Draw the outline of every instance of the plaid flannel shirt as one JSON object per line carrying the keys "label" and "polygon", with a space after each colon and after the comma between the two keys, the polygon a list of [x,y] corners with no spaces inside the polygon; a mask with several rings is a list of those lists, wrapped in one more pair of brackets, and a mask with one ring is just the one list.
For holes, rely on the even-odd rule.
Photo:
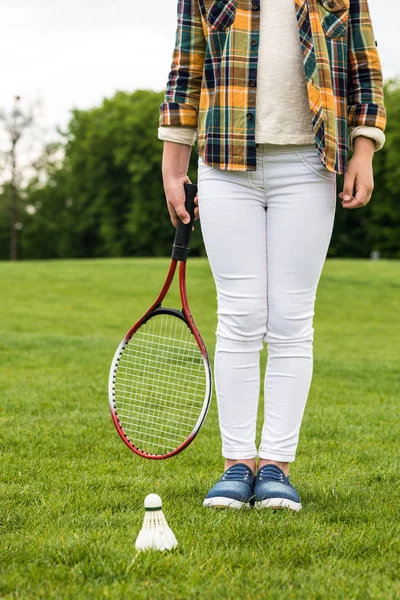
{"label": "plaid flannel shirt", "polygon": [[[261,0],[178,0],[178,21],[175,47],[164,100],[160,107],[160,126],[197,127],[198,152],[206,164],[226,170],[256,170],[255,116]],[[310,108],[316,148],[322,162],[329,170],[344,174],[347,168],[349,145],[349,127],[370,126],[385,130],[386,125],[381,64],[376,46],[367,0],[294,0]]]}

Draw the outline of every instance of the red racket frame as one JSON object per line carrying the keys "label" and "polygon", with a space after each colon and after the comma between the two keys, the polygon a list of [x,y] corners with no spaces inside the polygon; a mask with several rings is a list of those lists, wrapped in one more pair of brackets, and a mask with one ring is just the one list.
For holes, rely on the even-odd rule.
{"label": "red racket frame", "polygon": [[186,262],[180,262],[179,275],[179,287],[182,306],[182,312],[185,321],[191,330],[196,340],[208,370],[207,393],[208,397],[208,401],[203,412],[200,416],[199,420],[195,428],[188,438],[178,447],[174,450],[166,454],[160,455],[155,455],[144,452],[138,448],[128,439],[121,426],[118,418],[113,400],[114,394],[114,378],[117,364],[122,351],[125,345],[132,337],[142,324],[150,317],[152,313],[161,308],[162,303],[171,285],[175,275],[178,261],[172,259],[167,277],[163,286],[156,300],[148,310],[127,333],[117,350],[111,367],[109,383],[109,395],[111,416],[118,433],[125,444],[136,454],[142,457],[157,460],[169,458],[178,454],[188,446],[196,436],[200,429],[207,415],[210,403],[211,395],[212,381],[210,364],[208,354],[204,343],[199,332],[196,327],[188,303],[186,288]]}

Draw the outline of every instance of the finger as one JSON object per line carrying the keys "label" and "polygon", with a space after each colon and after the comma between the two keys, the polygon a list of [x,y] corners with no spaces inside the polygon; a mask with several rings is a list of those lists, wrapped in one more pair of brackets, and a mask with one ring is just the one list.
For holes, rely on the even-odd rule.
{"label": "finger", "polygon": [[170,217],[170,219],[174,227],[178,226],[177,225],[178,219],[174,208],[172,204],[167,201],[167,207]]}
{"label": "finger", "polygon": [[177,227],[179,220],[176,216],[172,216],[171,214],[170,218],[171,222],[175,229]]}
{"label": "finger", "polygon": [[184,224],[189,224],[191,220],[189,213],[188,214],[185,210],[184,212],[177,213],[179,218]]}
{"label": "finger", "polygon": [[366,187],[362,186],[359,186],[356,193],[356,199],[362,204],[360,205],[365,205],[367,202],[368,191]]}
{"label": "finger", "polygon": [[[343,191],[338,194],[338,195],[343,201],[344,199],[344,193]],[[353,194],[349,200],[345,200],[345,202],[347,202],[351,200],[354,200],[355,196]]]}
{"label": "finger", "polygon": [[[339,196],[342,200],[342,205],[347,205],[352,202],[354,202],[356,198],[355,197],[353,194],[349,199],[345,200],[344,198],[345,196],[344,192],[343,192],[339,194]],[[346,197],[348,198],[347,194]]]}
{"label": "finger", "polygon": [[198,195],[197,193],[194,199],[195,206],[194,213],[194,219],[195,221],[199,219],[199,215],[198,200]]}
{"label": "finger", "polygon": [[181,220],[178,214],[174,205],[169,203],[168,205],[168,209],[170,214],[171,221],[174,227],[177,228],[178,225]]}
{"label": "finger", "polygon": [[176,213],[178,217],[184,224],[188,224],[191,221],[189,213],[186,210],[183,203],[176,206],[177,205],[174,206],[175,210]]}
{"label": "finger", "polygon": [[339,195],[343,200],[348,201],[352,199],[354,197],[353,194],[354,187],[356,175],[351,173],[347,171],[344,178],[344,184],[343,191],[341,195]]}
{"label": "finger", "polygon": [[342,201],[342,207],[346,209],[354,209],[363,206],[359,201],[354,198],[350,201]]}
{"label": "finger", "polygon": [[364,187],[366,186],[360,186],[359,184],[356,194],[357,195],[350,200],[352,201],[343,201],[342,204],[343,208],[347,208],[352,209],[365,206],[367,202],[366,200],[367,192],[367,188]]}
{"label": "finger", "polygon": [[171,216],[171,221],[174,227],[176,228],[178,224],[179,220],[177,216],[176,215],[176,214],[172,215]]}

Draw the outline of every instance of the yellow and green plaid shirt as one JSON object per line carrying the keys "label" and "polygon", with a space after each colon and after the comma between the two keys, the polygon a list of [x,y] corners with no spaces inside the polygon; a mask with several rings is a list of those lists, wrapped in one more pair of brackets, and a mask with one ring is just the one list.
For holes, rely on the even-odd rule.
{"label": "yellow and green plaid shirt", "polygon": [[[206,164],[226,170],[256,170],[255,116],[261,0],[178,0],[178,21],[175,47],[164,100],[160,107],[160,126],[185,126],[198,128],[198,151]],[[347,167],[349,144],[349,127],[370,126],[385,130],[386,122],[381,65],[377,49],[367,0],[294,0],[306,81],[316,148],[321,160],[329,170],[344,173]]]}

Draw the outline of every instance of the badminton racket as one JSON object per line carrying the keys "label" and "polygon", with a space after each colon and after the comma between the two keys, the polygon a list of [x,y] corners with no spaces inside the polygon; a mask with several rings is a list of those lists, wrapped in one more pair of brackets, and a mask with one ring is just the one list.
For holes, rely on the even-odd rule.
{"label": "badminton racket", "polygon": [[[128,332],[118,347],[111,365],[109,380],[109,400],[112,418],[118,433],[125,444],[135,453],[148,459],[165,459],[176,455],[191,443],[199,431],[206,417],[210,403],[212,386],[211,368],[207,351],[189,308],[186,286],[186,263],[188,256],[197,190],[197,184],[184,184],[186,200],[185,205],[191,219],[188,225],[179,220],[174,240],[170,265],[164,284],[152,305]],[[162,306],[176,274],[179,262],[179,284],[181,308],[168,308]]]}

